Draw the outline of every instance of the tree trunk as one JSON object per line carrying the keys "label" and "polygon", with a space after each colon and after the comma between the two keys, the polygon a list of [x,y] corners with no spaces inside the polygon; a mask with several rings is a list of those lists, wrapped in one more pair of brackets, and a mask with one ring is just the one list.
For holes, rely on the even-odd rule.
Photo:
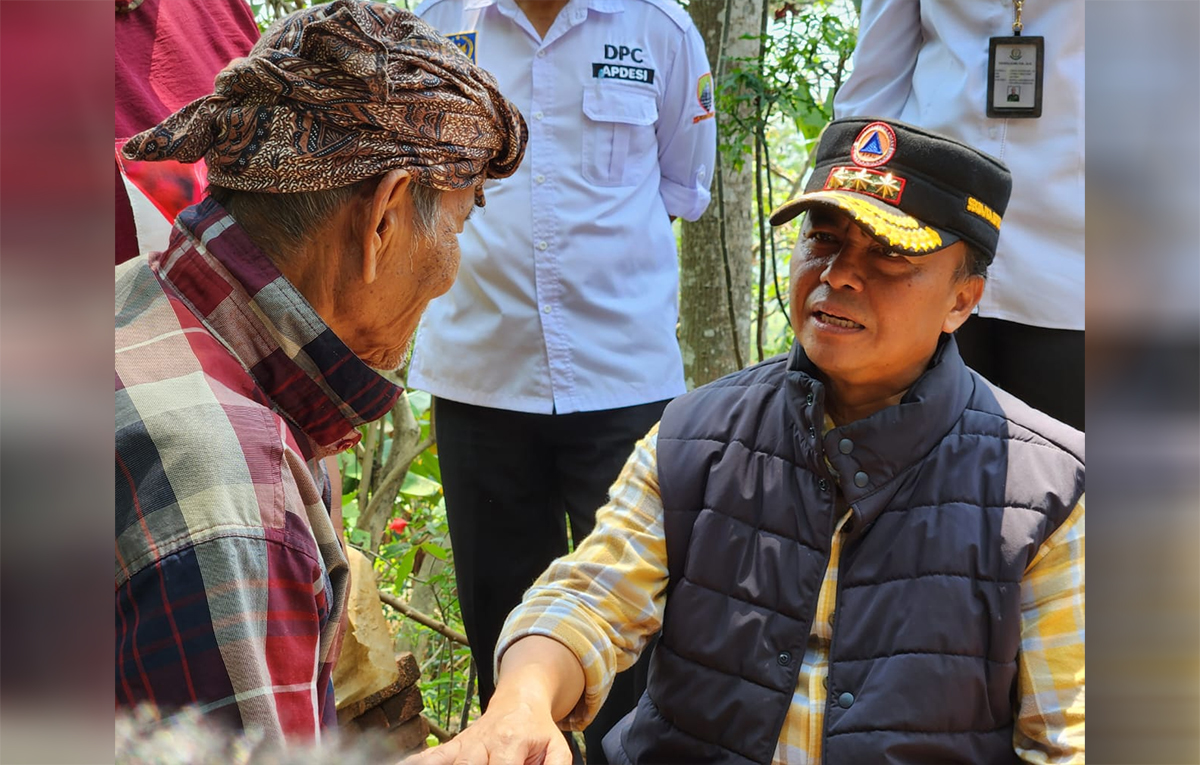
{"label": "tree trunk", "polygon": [[[755,228],[751,213],[754,194],[754,165],[752,155],[743,157],[740,170],[722,152],[718,154],[719,170],[712,184],[713,201],[699,221],[682,223],[680,318],[679,338],[689,390],[740,368],[749,362],[751,331],[750,327]],[[764,0],[729,0],[728,31],[723,30],[726,19],[726,0],[690,0],[689,11],[703,39],[717,84],[732,67],[754,65],[732,59],[756,59],[759,53],[758,35]],[[722,113],[717,113],[719,141],[723,128]]]}

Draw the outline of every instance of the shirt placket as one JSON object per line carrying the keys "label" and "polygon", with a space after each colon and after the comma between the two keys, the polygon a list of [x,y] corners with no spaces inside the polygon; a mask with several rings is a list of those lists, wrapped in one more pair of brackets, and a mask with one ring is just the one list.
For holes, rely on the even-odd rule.
{"label": "shirt placket", "polygon": [[[531,201],[531,241],[536,293],[555,409],[570,411],[574,409],[576,395],[567,320],[562,301],[563,291],[561,267],[562,245],[556,213],[558,169],[563,158],[549,148],[555,146],[554,121],[551,116],[556,110],[555,98],[560,70],[568,71],[576,64],[568,48],[556,43],[567,31],[586,21],[587,5],[573,1],[564,8],[544,39],[538,41],[531,65],[532,100],[527,120],[530,146],[543,147],[526,155],[530,163]],[[578,119],[578,115],[564,115],[563,119]]]}

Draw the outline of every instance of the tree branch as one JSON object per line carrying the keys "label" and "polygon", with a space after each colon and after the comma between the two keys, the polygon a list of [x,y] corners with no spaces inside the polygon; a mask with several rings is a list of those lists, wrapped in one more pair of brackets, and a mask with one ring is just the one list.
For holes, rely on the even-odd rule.
{"label": "tree branch", "polygon": [[379,595],[381,601],[395,609],[409,618],[462,645],[469,647],[469,642],[467,637],[434,618],[420,612],[410,606],[399,599],[381,591]]}
{"label": "tree branch", "polygon": [[[366,507],[360,514],[358,524],[359,528],[371,529],[376,514],[380,511],[381,507],[391,507],[395,500],[397,491],[413,460],[432,445],[434,440],[431,435],[410,449],[411,456],[397,461],[381,482]],[[393,451],[401,447],[397,444],[393,443]]]}
{"label": "tree branch", "polygon": [[454,738],[455,734],[445,729],[438,725],[432,720],[426,716],[421,715],[429,727],[431,733],[438,739],[439,743],[445,743]]}

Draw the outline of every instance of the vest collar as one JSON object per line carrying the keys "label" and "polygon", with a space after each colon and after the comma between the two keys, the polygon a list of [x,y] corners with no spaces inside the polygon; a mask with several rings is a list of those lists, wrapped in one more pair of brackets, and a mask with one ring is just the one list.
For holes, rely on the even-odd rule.
{"label": "vest collar", "polygon": [[893,497],[899,485],[897,478],[917,463],[940,442],[960,418],[967,404],[973,385],[969,371],[962,361],[953,336],[943,335],[927,369],[910,388],[900,402],[870,416],[830,430],[818,438],[806,438],[805,433],[821,432],[825,415],[825,387],[815,366],[798,343],[794,343],[788,360],[787,387],[788,409],[797,424],[798,457],[804,463],[814,468],[827,461],[844,497],[854,511],[854,527],[860,529],[873,521]]}

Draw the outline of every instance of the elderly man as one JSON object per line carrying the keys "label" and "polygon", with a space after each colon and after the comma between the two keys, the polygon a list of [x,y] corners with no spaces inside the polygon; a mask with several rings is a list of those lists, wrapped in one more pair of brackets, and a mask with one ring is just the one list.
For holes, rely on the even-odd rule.
{"label": "elderly man", "polygon": [[1083,435],[1014,399],[962,365],[953,336],[980,299],[1010,190],[1010,175],[999,162],[958,142],[896,122],[849,119],[831,123],[820,142],[807,191],[772,214],[776,225],[807,211],[791,264],[792,316],[797,339],[792,351],[677,398],[627,463],[594,532],[573,554],[554,562],[510,616],[498,647],[499,685],[489,710],[471,730],[423,756],[422,763],[522,761],[537,752],[553,765],[567,760],[556,726],[583,727],[600,704],[613,674],[631,663],[660,628],[646,695],[604,742],[610,760],[637,763],[1083,762],[1084,612]]}
{"label": "elderly man", "polygon": [[262,730],[268,739],[312,738],[336,719],[330,673],[339,642],[349,572],[331,509],[330,483],[320,461],[357,443],[356,426],[385,415],[400,393],[381,373],[400,365],[426,303],[450,288],[460,260],[456,234],[481,197],[483,179],[511,175],[522,158],[528,132],[518,110],[500,95],[494,81],[428,25],[390,5],[341,0],[288,16],[217,77],[215,91],[131,139],[123,151],[131,159],[207,160],[210,197],[180,214],[167,251],[119,266],[116,273],[116,688],[118,704],[193,705],[233,724]]}

